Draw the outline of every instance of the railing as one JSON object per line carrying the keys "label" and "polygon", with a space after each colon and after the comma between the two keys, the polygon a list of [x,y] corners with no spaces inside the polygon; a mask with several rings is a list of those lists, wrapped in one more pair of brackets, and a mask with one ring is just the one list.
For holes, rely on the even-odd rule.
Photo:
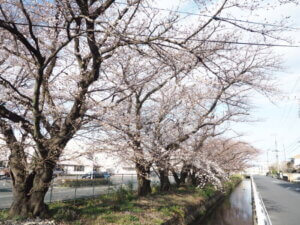
{"label": "railing", "polygon": [[261,196],[257,190],[256,185],[254,181],[252,175],[251,177],[252,196],[253,206],[253,215],[254,225],[272,225],[272,223],[270,219],[267,211],[264,204],[262,199]]}

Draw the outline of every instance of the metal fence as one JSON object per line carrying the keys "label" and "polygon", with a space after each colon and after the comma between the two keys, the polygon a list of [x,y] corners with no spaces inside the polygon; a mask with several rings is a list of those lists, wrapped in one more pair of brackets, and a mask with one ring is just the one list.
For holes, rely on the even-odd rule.
{"label": "metal fence", "polygon": [[256,185],[254,181],[252,175],[251,178],[252,196],[253,206],[254,224],[255,225],[272,225],[272,223],[270,219],[267,211],[264,204],[260,194],[257,190]]}
{"label": "metal fence", "polygon": [[[91,198],[96,197],[100,195],[109,193],[121,187],[129,187],[135,190],[137,189],[137,178],[136,174],[115,174],[108,178],[94,179],[87,179],[83,180],[80,175],[74,176],[59,176],[54,179],[53,180],[45,197],[45,202],[49,203],[57,201],[74,200],[85,198]],[[11,180],[5,179],[0,181],[0,208],[9,208],[12,202],[12,187]],[[151,176],[151,185],[159,185],[159,178],[156,176]],[[170,183],[175,183],[174,179],[170,175]]]}

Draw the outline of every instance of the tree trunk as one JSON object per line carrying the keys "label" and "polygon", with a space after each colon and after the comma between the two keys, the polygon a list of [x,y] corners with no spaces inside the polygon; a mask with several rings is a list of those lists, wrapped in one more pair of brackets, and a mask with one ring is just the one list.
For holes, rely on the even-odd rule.
{"label": "tree trunk", "polygon": [[13,202],[9,210],[9,215],[12,217],[16,216],[20,216],[25,218],[32,217],[37,217],[44,218],[47,216],[48,212],[48,208],[46,204],[44,202],[44,198],[47,191],[36,191],[28,196],[28,193],[27,193],[23,191],[17,191],[16,188],[12,188],[14,189],[13,194]]}
{"label": "tree trunk", "polygon": [[164,169],[159,169],[159,173],[160,185],[160,191],[169,191],[171,187],[171,186],[168,175],[168,170]]}
{"label": "tree trunk", "polygon": [[177,186],[180,186],[181,182],[179,177],[177,173],[176,173],[174,169],[172,169],[172,174],[176,183]]}
{"label": "tree trunk", "polygon": [[19,178],[23,175],[16,172],[19,172],[13,168],[13,165],[11,169],[12,170],[13,194],[13,202],[11,206],[9,212],[10,217],[19,216],[26,218],[31,217],[38,217],[43,218],[47,216],[48,212],[48,208],[44,201],[45,196],[49,188],[51,181],[53,170],[53,168],[46,167],[42,168],[34,168],[35,170],[27,176],[24,180]]}
{"label": "tree trunk", "polygon": [[187,184],[193,186],[197,186],[197,180],[194,172],[190,172],[187,177]]}
{"label": "tree trunk", "polygon": [[56,161],[52,159],[50,160],[46,153],[50,151],[44,148],[41,152],[45,154],[42,158],[37,156],[32,161],[31,172],[28,172],[27,157],[22,143],[18,141],[14,134],[12,127],[2,120],[0,120],[0,130],[4,137],[7,145],[10,150],[9,162],[10,174],[12,179],[13,201],[8,214],[12,217],[16,216],[20,216],[25,218],[30,217],[45,217],[47,214],[47,207],[44,203],[44,198],[51,182],[54,167]]}
{"label": "tree trunk", "polygon": [[150,166],[146,166],[138,163],[136,163],[136,168],[138,184],[138,196],[145,196],[151,193],[151,188],[150,183],[151,185],[150,174]]}
{"label": "tree trunk", "polygon": [[183,166],[183,167],[180,173],[180,178],[174,169],[172,169],[172,173],[175,181],[178,187],[179,186],[182,184],[185,184],[187,176],[188,176],[188,166]]}

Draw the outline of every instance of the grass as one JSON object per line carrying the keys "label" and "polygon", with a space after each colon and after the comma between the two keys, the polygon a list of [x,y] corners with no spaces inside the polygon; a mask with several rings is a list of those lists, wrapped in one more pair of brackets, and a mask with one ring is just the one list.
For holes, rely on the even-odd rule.
{"label": "grass", "polygon": [[[189,206],[193,205],[197,205],[213,196],[217,190],[212,186],[209,185],[202,189],[186,186],[178,188],[174,188],[169,192],[161,193],[156,186],[153,189],[154,193],[146,197],[138,198],[132,188],[120,188],[108,194],[100,196],[94,199],[87,199],[77,200],[75,204],[73,201],[67,202],[56,202],[49,205],[50,215],[58,224],[65,225],[82,225],[86,224],[93,225],[103,224],[112,225],[158,225],[175,216],[182,218],[184,218],[186,213],[185,209]],[[225,183],[225,189],[231,189],[243,178],[234,176],[229,181]],[[0,221],[8,218],[7,211],[0,211]],[[205,214],[205,212],[201,212],[201,214]]]}
{"label": "grass", "polygon": [[97,224],[120,225],[138,225],[147,224],[151,225],[160,224],[167,219],[169,219],[176,215],[177,216],[184,217],[185,213],[184,209],[187,205],[194,204],[198,204],[206,198],[196,193],[194,189],[184,187],[172,190],[170,193],[161,193],[157,192],[146,197],[138,198],[133,190],[121,188],[109,194],[100,196],[96,199],[82,200],[77,201],[75,205],[74,202],[59,202],[49,205],[51,217],[61,224],[73,225],[86,224],[96,225]]}
{"label": "grass", "polygon": [[8,210],[0,210],[0,222],[3,221],[7,220],[9,216],[8,215]]}

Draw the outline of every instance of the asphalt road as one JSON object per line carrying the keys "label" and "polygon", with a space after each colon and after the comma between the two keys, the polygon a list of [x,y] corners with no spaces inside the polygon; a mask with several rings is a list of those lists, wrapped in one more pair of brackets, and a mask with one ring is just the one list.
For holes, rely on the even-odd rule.
{"label": "asphalt road", "polygon": [[[56,187],[50,188],[45,197],[45,202],[50,202],[50,198],[52,202],[57,201],[68,200],[77,199],[87,197],[97,196],[98,195],[105,194],[112,190],[113,187],[116,187],[120,185],[109,186],[107,185],[103,185],[101,186],[76,188],[70,188]],[[3,208],[9,208],[12,202],[12,193],[11,188],[4,188],[0,186],[0,209]]]}
{"label": "asphalt road", "polygon": [[[127,176],[122,178],[122,176],[112,176],[110,179],[113,185],[103,185],[91,187],[72,188],[52,186],[48,191],[45,197],[45,202],[50,202],[75,199],[95,196],[108,193],[113,190],[112,189],[120,187],[122,185],[132,181],[134,185],[133,188],[136,188],[136,177]],[[12,192],[11,184],[11,180],[0,180],[0,208],[9,208],[12,202],[13,197]]]}
{"label": "asphalt road", "polygon": [[[111,185],[103,185],[91,187],[74,188],[70,188],[62,187],[55,186],[56,179],[64,179],[68,177],[60,177],[55,179],[53,187],[49,189],[45,197],[45,202],[50,202],[76,199],[80,198],[89,197],[105,194],[119,187],[124,184],[132,183],[135,190],[137,187],[137,183],[136,176],[130,176],[115,175],[109,178],[112,183]],[[0,180],[0,208],[9,208],[12,202],[13,197],[12,192],[11,184],[11,180]],[[158,182],[158,178],[151,177],[152,182]],[[169,179],[173,182],[173,179]]]}
{"label": "asphalt road", "polygon": [[254,176],[254,180],[257,186],[257,190],[261,195],[264,203],[268,212],[273,225],[300,225],[300,210],[299,212],[300,204],[300,183],[291,183],[280,180],[274,178],[263,176]]}

